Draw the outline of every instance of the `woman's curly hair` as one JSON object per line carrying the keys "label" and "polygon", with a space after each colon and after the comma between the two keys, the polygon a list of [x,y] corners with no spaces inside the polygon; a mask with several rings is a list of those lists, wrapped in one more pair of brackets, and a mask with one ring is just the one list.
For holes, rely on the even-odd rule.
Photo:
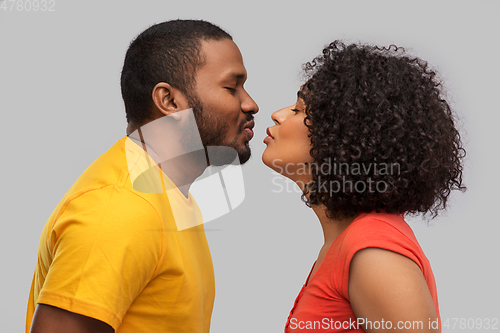
{"label": "woman's curly hair", "polygon": [[307,79],[299,94],[303,97],[306,107],[306,117],[304,122],[309,129],[312,148],[310,153],[314,160],[313,181],[307,186],[302,198],[308,206],[322,204],[326,206],[329,217],[334,218],[353,216],[360,212],[383,211],[394,213],[430,214],[434,218],[440,209],[444,209],[451,190],[465,191],[466,187],[462,185],[462,162],[465,154],[459,133],[455,126],[454,115],[442,92],[442,85],[437,78],[437,74],[422,59],[407,56],[404,49],[393,45],[386,47],[352,44],[346,45],[340,41],[334,41],[325,48],[322,54],[303,66]]}

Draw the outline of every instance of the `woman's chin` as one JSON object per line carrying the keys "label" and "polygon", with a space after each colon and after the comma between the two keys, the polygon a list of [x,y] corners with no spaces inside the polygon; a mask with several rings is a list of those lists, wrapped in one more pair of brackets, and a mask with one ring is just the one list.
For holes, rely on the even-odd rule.
{"label": "woman's chin", "polygon": [[265,150],[264,153],[262,155],[262,162],[268,167],[278,173],[282,175],[284,175],[283,172],[284,171],[282,167],[280,165],[282,161],[281,159],[277,159],[273,158],[270,157],[268,153],[267,155]]}
{"label": "woman's chin", "polygon": [[266,147],[262,155],[262,162],[268,167],[272,169],[274,169],[273,166],[274,159],[269,156],[269,152],[268,151]]}

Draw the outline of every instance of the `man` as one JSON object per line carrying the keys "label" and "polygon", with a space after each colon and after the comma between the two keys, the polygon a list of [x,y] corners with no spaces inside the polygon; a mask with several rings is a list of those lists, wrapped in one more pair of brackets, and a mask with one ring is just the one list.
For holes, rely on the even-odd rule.
{"label": "man", "polygon": [[[259,108],[243,87],[247,74],[238,48],[226,32],[206,21],[176,20],[154,25],[139,35],[130,45],[124,63],[121,83],[128,123],[127,135],[91,164],[66,194],[47,222],[41,236],[37,263],[29,299],[26,332],[38,333],[51,332],[93,333],[110,332],[209,332],[214,296],[213,268],[199,209],[189,193],[189,185],[206,169],[206,156],[212,164],[229,163],[235,157],[224,153],[210,154],[210,146],[226,146],[236,152],[242,164],[250,158],[249,141],[252,137],[253,117]],[[193,132],[189,117],[191,109],[200,134]],[[183,231],[178,225],[188,219],[193,227]],[[185,148],[195,146],[198,139],[202,142],[202,151]],[[150,190],[156,188],[155,177],[161,180],[160,191]],[[170,130],[165,132],[160,125],[164,121],[170,125]],[[164,145],[168,147],[169,155],[162,152]],[[156,138],[152,141],[144,138],[149,135]],[[162,137],[167,132],[169,140]]]}

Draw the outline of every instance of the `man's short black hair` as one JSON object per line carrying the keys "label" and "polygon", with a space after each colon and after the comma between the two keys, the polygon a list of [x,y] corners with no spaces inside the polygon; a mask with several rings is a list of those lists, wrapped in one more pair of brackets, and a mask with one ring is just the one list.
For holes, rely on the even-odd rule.
{"label": "man's short black hair", "polygon": [[189,90],[193,88],[197,69],[203,64],[204,60],[201,51],[201,40],[212,40],[233,39],[229,34],[213,24],[202,20],[173,20],[154,25],[143,32],[130,44],[126,54],[121,76],[121,89],[125,107],[127,121],[138,124],[142,124],[153,118],[151,109],[152,103],[152,91],[155,85],[161,82],[165,82],[180,90],[188,96],[192,96]]}

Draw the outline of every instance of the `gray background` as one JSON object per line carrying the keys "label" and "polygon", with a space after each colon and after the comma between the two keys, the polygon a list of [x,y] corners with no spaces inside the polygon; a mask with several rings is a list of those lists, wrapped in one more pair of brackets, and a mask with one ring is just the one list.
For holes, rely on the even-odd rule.
{"label": "gray background", "polygon": [[[260,156],[265,147],[262,142],[273,111],[293,103],[299,85],[301,64],[319,54],[324,44],[339,38],[387,45],[393,43],[430,62],[441,74],[446,83],[450,100],[461,119],[461,126],[468,153],[465,176],[468,192],[453,194],[449,211],[427,225],[416,217],[411,224],[433,267],[437,282],[442,318],[499,318],[498,221],[495,210],[498,206],[498,96],[500,91],[498,54],[499,2],[493,1],[333,1],[280,2],[276,1],[197,1],[56,1],[55,12],[0,11],[0,95],[2,155],[1,210],[2,214],[0,327],[2,332],[21,332],[24,328],[26,305],[35,264],[39,237],[45,221],[66,191],[88,165],[124,135],[126,125],[119,84],[119,78],[124,55],[130,41],[149,25],[173,18],[201,18],[214,22],[231,33],[242,52],[249,75],[246,88],[261,107],[256,119],[255,137],[251,144],[254,156],[243,168],[247,198],[235,211],[206,225],[215,267],[217,292],[212,324],[212,332],[281,332],[292,304],[322,244],[322,232],[315,215],[303,204],[294,186],[279,194],[272,180],[277,176],[262,164]],[[281,177],[274,182],[285,184]]]}

